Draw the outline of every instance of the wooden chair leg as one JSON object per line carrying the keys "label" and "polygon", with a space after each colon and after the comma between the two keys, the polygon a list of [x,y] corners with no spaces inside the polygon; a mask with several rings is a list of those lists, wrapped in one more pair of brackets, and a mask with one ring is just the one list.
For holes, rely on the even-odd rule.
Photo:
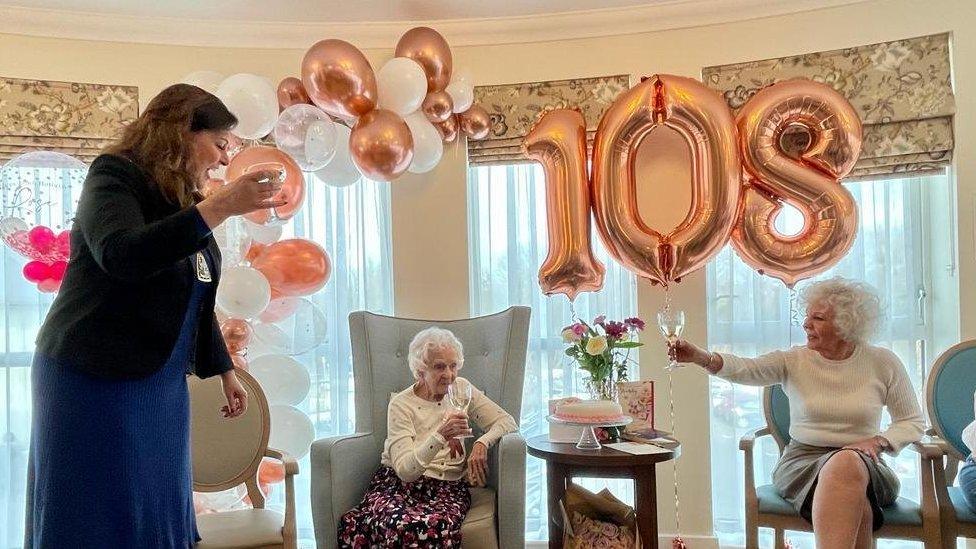
{"label": "wooden chair leg", "polygon": [[785,534],[784,530],[780,529],[775,529],[775,549],[785,549],[786,545],[785,540]]}
{"label": "wooden chair leg", "polygon": [[758,523],[747,520],[745,531],[746,540],[745,547],[747,549],[759,549],[758,537],[759,537]]}

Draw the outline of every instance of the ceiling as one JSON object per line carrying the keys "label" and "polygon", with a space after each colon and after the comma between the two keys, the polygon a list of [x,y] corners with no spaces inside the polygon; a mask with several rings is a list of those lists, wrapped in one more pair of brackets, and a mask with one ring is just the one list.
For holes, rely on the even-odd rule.
{"label": "ceiling", "polygon": [[188,19],[218,19],[241,21],[316,22],[348,23],[359,22],[422,21],[534,16],[549,14],[640,6],[687,3],[694,0],[545,0],[344,0],[283,0],[273,3],[266,0],[168,0],[164,2],[151,2],[132,0],[0,0],[0,6],[5,6],[100,14]]}

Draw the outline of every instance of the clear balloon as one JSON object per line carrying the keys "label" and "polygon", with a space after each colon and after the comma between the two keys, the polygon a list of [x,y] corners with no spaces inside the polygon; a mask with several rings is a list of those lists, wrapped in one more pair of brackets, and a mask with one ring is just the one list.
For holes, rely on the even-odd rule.
{"label": "clear balloon", "polygon": [[274,297],[267,308],[260,316],[261,322],[265,325],[275,323],[287,318],[296,312],[299,305],[302,302],[303,298],[287,296],[281,297]]}
{"label": "clear balloon", "polygon": [[[721,250],[730,236],[739,212],[740,196],[740,165],[735,128],[729,108],[720,96],[696,80],[670,75],[655,75],[620,95],[605,113],[597,131],[594,148],[592,190],[594,217],[603,240],[612,256],[629,270],[638,275],[666,286],[699,268]],[[691,209],[683,221],[669,233],[663,234],[645,224],[638,211],[636,194],[635,157],[642,140],[657,127],[665,124],[685,137],[693,156],[692,199]]]}
{"label": "clear balloon", "polygon": [[252,74],[240,73],[231,76],[224,80],[217,89],[216,94],[233,114],[238,118],[238,123],[232,131],[241,138],[250,139],[260,139],[271,133],[278,116],[278,100],[276,90],[267,79]]}
{"label": "clear balloon", "polygon": [[268,245],[253,262],[252,266],[263,273],[274,290],[283,296],[308,295],[317,291],[325,285],[331,273],[331,262],[325,250],[317,243],[304,239],[288,239]]}
{"label": "clear balloon", "polygon": [[454,81],[446,87],[446,91],[450,96],[452,100],[454,113],[462,113],[468,110],[472,105],[474,101],[474,93],[473,86],[469,83],[461,81]]}
{"label": "clear balloon", "polygon": [[259,383],[271,405],[296,405],[302,402],[308,395],[310,388],[310,377],[305,367],[295,359],[287,356],[271,354],[259,357],[249,362],[248,371]]}
{"label": "clear balloon", "polygon": [[250,237],[252,241],[263,245],[267,245],[275,242],[279,240],[283,232],[283,225],[261,225],[244,219],[244,225],[246,232]]}
{"label": "clear balloon", "polygon": [[274,147],[262,146],[252,146],[235,155],[228,166],[227,177],[230,185],[240,176],[256,171],[269,170],[285,174],[280,192],[274,197],[287,199],[287,204],[272,209],[260,210],[246,214],[245,219],[260,224],[281,223],[290,219],[302,208],[305,198],[305,180],[301,169],[291,156]]}
{"label": "clear balloon", "polygon": [[406,117],[405,122],[410,130],[414,145],[414,155],[408,170],[412,173],[427,173],[438,165],[443,153],[443,141],[439,132],[423,113],[418,111]]}
{"label": "clear balloon", "polygon": [[241,216],[232,216],[212,230],[212,234],[221,252],[223,267],[240,265],[253,241],[247,230],[247,222]]}
{"label": "clear balloon", "polygon": [[425,98],[427,90],[427,80],[423,68],[414,60],[404,57],[395,57],[386,63],[377,74],[378,108],[390,110],[404,117],[418,110],[421,106]]}
{"label": "clear balloon", "polygon": [[313,423],[304,413],[292,406],[282,405],[272,405],[270,409],[271,423],[269,446],[283,451],[298,459],[304,458],[308,453],[315,435]]}
{"label": "clear balloon", "polygon": [[196,86],[212,94],[216,94],[218,88],[225,78],[222,74],[214,71],[204,70],[191,72],[182,78],[181,82]]}
{"label": "clear balloon", "polygon": [[291,314],[279,320],[274,324],[259,323],[254,326],[256,337],[261,339],[271,349],[283,354],[291,356],[303,354],[316,348],[325,342],[327,335],[327,322],[325,316],[317,305],[311,301],[303,298],[298,300]]}
{"label": "clear balloon", "polygon": [[357,168],[372,181],[392,181],[407,171],[413,158],[414,145],[410,130],[401,117],[392,111],[377,109],[362,116],[351,133],[349,146],[351,155]]}
{"label": "clear balloon", "polygon": [[347,42],[335,39],[327,39],[316,43],[306,53],[302,62],[302,81],[309,97],[318,106],[331,115],[343,117],[354,116],[362,116],[376,107],[377,87],[375,75],[369,62],[359,49]]}
{"label": "clear balloon", "polygon": [[303,171],[315,171],[327,165],[335,155],[337,136],[335,124],[327,114],[316,106],[304,104],[296,104],[285,109],[280,115],[274,129],[274,136],[277,147],[291,156]]}
{"label": "clear balloon", "polygon": [[422,66],[427,77],[428,84],[427,88],[428,92],[444,90],[450,82],[453,64],[452,54],[446,39],[435,30],[428,27],[416,27],[406,32],[398,41],[395,50],[395,57],[406,57],[414,60]]}
{"label": "clear balloon", "polygon": [[349,147],[349,138],[352,130],[342,125],[336,125],[337,136],[336,153],[332,161],[323,168],[315,172],[316,176],[328,185],[335,187],[343,187],[351,185],[359,181],[362,177],[352,158]]}
{"label": "clear balloon", "polygon": [[590,185],[588,179],[586,159],[586,130],[584,117],[578,110],[556,109],[540,119],[525,139],[523,146],[527,156],[541,163],[545,174],[546,206],[549,243],[548,254],[539,270],[539,283],[545,295],[564,293],[572,302],[580,292],[598,291],[604,284],[605,267],[593,254],[591,243]]}
{"label": "clear balloon", "polygon": [[268,305],[271,298],[271,287],[266,277],[259,270],[246,266],[237,266],[225,270],[222,274],[216,297],[217,304],[232,318],[247,319],[254,318],[261,314]]}
{"label": "clear balloon", "polygon": [[[732,238],[734,248],[742,260],[761,273],[777,278],[791,288],[796,282],[826,271],[848,253],[855,239],[858,219],[855,200],[839,180],[850,172],[858,158],[861,149],[862,127],[856,111],[843,96],[827,85],[803,79],[778,82],[759,91],[745,105],[737,117],[743,165],[748,178],[743,211]],[[784,202],[796,208],[803,214],[804,224],[798,235],[784,236],[775,231],[774,221]],[[796,151],[785,150],[783,139],[788,130],[797,130],[809,137],[805,149]]]}

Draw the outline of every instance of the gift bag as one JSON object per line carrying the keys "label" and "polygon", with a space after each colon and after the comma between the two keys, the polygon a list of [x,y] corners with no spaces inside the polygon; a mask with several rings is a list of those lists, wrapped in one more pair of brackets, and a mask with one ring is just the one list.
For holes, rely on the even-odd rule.
{"label": "gift bag", "polygon": [[639,549],[640,545],[636,529],[636,516],[633,508],[620,501],[607,489],[595,494],[571,482],[567,488],[565,498],[560,502],[564,529],[563,546],[568,549],[588,549],[594,547],[621,549]]}

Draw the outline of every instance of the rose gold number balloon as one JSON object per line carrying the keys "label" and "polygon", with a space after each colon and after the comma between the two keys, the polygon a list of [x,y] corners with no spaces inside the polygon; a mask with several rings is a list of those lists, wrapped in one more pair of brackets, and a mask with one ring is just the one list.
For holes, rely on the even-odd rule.
{"label": "rose gold number balloon", "polygon": [[246,214],[244,218],[259,224],[265,224],[271,221],[285,221],[294,216],[303,206],[305,195],[305,181],[300,167],[288,154],[276,148],[267,146],[253,146],[245,149],[233,157],[227,168],[226,177],[229,184],[242,175],[261,170],[284,171],[285,176],[281,189],[275,198],[284,198],[288,204],[274,208],[273,212],[269,209],[256,211]]}
{"label": "rose gold number balloon", "polygon": [[[729,109],[719,95],[693,79],[669,75],[655,75],[620,96],[605,114],[598,128],[594,150],[592,197],[595,217],[599,231],[611,254],[630,271],[665,286],[699,268],[723,248],[733,229],[740,205],[739,160],[735,127]],[[642,141],[655,127],[665,125],[679,132],[686,140],[692,152],[693,159],[691,208],[685,219],[670,234],[663,234],[647,226],[638,214],[635,171],[635,156]]]}
{"label": "rose gold number balloon", "polygon": [[[845,98],[828,86],[804,79],[796,79],[777,83],[760,91],[746,103],[737,118],[744,168],[750,177],[744,200],[744,210],[733,236],[733,245],[740,257],[758,272],[778,278],[791,288],[796,282],[823,272],[838,262],[850,250],[857,230],[856,204],[850,194],[838,181],[850,172],[860,153],[862,129],[857,113]],[[795,236],[783,236],[772,225],[783,201],[801,210],[804,220],[803,229]],[[810,145],[794,158],[787,154],[782,145],[784,133],[796,128],[805,129],[810,138]]]}
{"label": "rose gold number balloon", "polygon": [[301,80],[295,77],[287,77],[280,82],[277,88],[277,96],[280,110],[283,110],[290,106],[297,104],[303,104],[312,103],[306,92],[303,84]]}
{"label": "rose gold number balloon", "polygon": [[375,181],[390,181],[400,176],[407,170],[413,157],[413,139],[409,128],[401,117],[391,111],[380,109],[376,109],[361,117],[353,129],[349,139],[350,152],[354,162],[366,177]]}
{"label": "rose gold number balloon", "polygon": [[533,127],[523,144],[526,155],[541,163],[545,174],[547,219],[549,240],[549,252],[539,271],[539,284],[545,294],[564,293],[573,301],[579,292],[598,290],[603,287],[605,268],[593,255],[591,244],[589,189],[586,161],[585,124],[583,116],[578,110],[559,109],[548,113]]}
{"label": "rose gold number balloon", "polygon": [[314,44],[307,52],[302,62],[302,81],[307,94],[315,104],[328,113],[338,117],[360,117],[376,107],[377,89],[374,71],[365,56],[353,45],[338,39],[327,39]]}
{"label": "rose gold number balloon", "polygon": [[419,63],[423,68],[427,76],[428,84],[428,93],[444,90],[450,82],[452,70],[452,53],[446,40],[436,30],[426,27],[416,27],[406,32],[398,41],[395,50],[395,57],[407,57]]}

